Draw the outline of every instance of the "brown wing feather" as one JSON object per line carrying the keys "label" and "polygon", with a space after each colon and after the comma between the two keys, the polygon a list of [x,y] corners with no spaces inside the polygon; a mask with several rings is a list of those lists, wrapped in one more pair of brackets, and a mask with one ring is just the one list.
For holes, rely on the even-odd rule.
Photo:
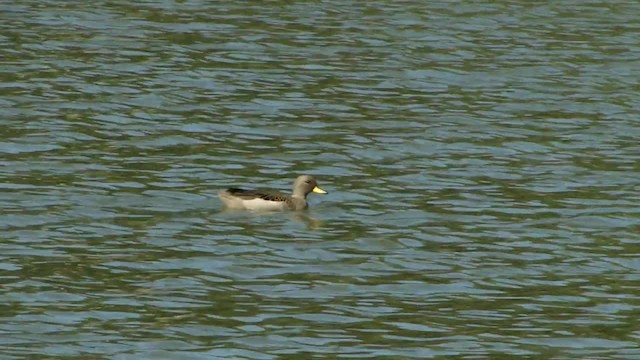
{"label": "brown wing feather", "polygon": [[269,201],[284,202],[288,202],[289,200],[287,196],[274,192],[255,190],[248,190],[236,188],[231,188],[226,191],[230,194],[237,197],[248,200],[259,198]]}
{"label": "brown wing feather", "polygon": [[265,200],[271,201],[282,202],[286,202],[290,199],[284,195],[275,193],[261,193],[260,192],[259,197]]}

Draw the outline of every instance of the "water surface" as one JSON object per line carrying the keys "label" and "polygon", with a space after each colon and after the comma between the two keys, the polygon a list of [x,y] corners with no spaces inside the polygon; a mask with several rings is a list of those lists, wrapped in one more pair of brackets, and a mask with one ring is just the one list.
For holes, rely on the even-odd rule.
{"label": "water surface", "polygon": [[[552,358],[629,359],[639,357],[640,253],[638,92],[640,4],[624,1],[486,2],[336,1],[315,2],[75,2],[19,1],[0,5],[0,207],[0,354],[5,358],[211,359],[392,358]],[[330,195],[310,197],[311,209],[303,213],[261,214],[222,211],[216,192],[229,186],[270,187],[287,192],[295,175],[313,173]]]}

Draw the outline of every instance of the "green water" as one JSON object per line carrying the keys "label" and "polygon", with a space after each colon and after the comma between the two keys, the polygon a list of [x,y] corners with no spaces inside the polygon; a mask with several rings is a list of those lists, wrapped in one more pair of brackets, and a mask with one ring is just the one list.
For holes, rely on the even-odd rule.
{"label": "green water", "polygon": [[[334,1],[314,2],[234,2],[174,1],[152,2],[17,1],[0,3],[0,358],[187,359],[519,358],[640,359],[640,284],[639,137],[640,3],[625,1]],[[310,197],[311,209],[301,213],[258,214],[222,211],[216,192],[229,186],[268,187],[288,191],[295,175],[312,173],[329,195]]]}

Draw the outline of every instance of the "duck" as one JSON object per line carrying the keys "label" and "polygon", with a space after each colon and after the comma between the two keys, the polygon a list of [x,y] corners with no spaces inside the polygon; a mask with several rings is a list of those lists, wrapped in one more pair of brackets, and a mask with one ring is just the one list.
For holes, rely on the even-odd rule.
{"label": "duck", "polygon": [[285,195],[278,192],[267,190],[249,190],[238,188],[232,188],[219,192],[219,198],[227,209],[240,210],[267,211],[272,211],[303,210],[308,208],[307,195],[312,192],[322,194],[327,194],[329,193],[319,187],[314,177],[309,175],[301,175],[296,178],[293,184],[293,191],[291,196]]}

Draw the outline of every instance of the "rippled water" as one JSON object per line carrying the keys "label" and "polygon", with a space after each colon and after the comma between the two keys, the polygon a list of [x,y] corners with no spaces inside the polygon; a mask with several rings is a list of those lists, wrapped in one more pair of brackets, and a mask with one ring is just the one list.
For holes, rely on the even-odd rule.
{"label": "rippled water", "polygon": [[[67,357],[128,359],[423,358],[640,358],[638,316],[640,311],[639,98],[638,91],[640,3],[624,1],[333,2],[143,2],[19,1],[0,4],[0,169],[2,178],[0,230],[0,353],[3,359]],[[287,191],[295,175],[313,173],[330,195],[312,196],[309,212],[261,214],[222,211],[216,192],[230,186],[271,187]]]}

